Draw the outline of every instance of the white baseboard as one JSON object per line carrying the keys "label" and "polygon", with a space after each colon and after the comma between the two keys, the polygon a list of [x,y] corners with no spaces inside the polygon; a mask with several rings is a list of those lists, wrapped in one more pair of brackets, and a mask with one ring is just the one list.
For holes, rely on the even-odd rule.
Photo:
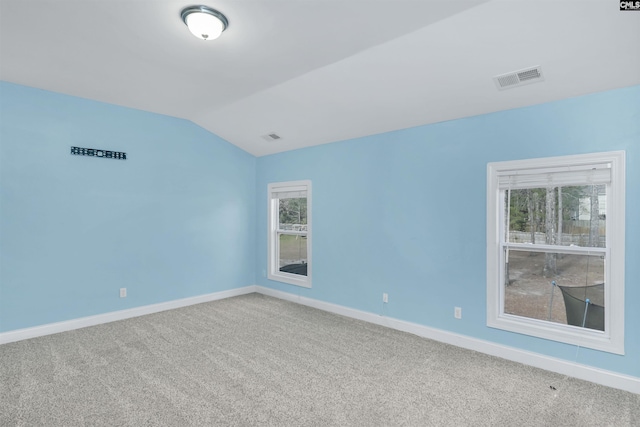
{"label": "white baseboard", "polygon": [[252,285],[246,287],[228,290],[149,305],[111,312],[59,322],[6,332],[0,334],[0,344],[4,344],[18,341],[87,327],[140,316],[201,303],[213,301],[256,292],[256,286]]}
{"label": "white baseboard", "polygon": [[256,292],[266,295],[312,307],[325,311],[376,324],[430,339],[528,365],[564,375],[588,381],[606,386],[640,394],[640,378],[601,369],[535,353],[455,333],[354,309],[260,286],[256,286]]}
{"label": "white baseboard", "polygon": [[383,326],[441,342],[476,351],[576,378],[638,394],[640,394],[640,378],[622,374],[551,357],[442,330],[346,307],[260,286],[253,285],[240,288],[123,310],[6,332],[0,334],[0,344],[4,344],[125,319],[201,303],[223,299],[255,292],[319,309],[325,311]]}

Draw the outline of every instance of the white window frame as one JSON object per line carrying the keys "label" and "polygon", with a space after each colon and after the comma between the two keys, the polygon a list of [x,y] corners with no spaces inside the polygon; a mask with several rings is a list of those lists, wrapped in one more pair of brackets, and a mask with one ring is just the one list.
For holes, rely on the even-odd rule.
{"label": "white window frame", "polygon": [[[268,279],[308,288],[312,287],[312,188],[310,180],[295,181],[274,183],[268,184]],[[307,231],[280,230],[278,229],[279,215],[279,204],[276,196],[278,192],[289,192],[292,191],[302,191],[306,193],[307,203]],[[307,242],[307,276],[279,271],[279,234],[288,234],[302,236],[306,236]]]}
{"label": "white window frame", "polygon": [[[487,325],[490,327],[617,354],[624,354],[625,212],[625,151],[599,153],[488,163],[487,169]],[[605,270],[605,329],[602,331],[561,324],[504,313],[504,268],[503,251],[505,191],[500,189],[499,176],[507,174],[513,175],[533,170],[540,171],[564,168],[568,171],[607,163],[611,170],[611,180],[607,185],[606,218],[606,248],[576,248],[576,253],[584,255],[591,250],[604,251],[606,255]],[[558,246],[526,244],[527,250],[553,251]],[[509,243],[510,248],[519,245],[515,243]],[[562,246],[562,252],[566,253],[568,248]]]}

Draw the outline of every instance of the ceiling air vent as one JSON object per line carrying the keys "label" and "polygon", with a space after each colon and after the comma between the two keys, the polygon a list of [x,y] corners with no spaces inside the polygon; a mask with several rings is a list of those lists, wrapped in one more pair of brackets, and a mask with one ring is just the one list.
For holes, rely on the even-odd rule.
{"label": "ceiling air vent", "polygon": [[263,136],[261,137],[267,141],[275,141],[281,139],[281,136],[280,136],[274,132],[272,132],[265,135],[261,135]]}
{"label": "ceiling air vent", "polygon": [[537,66],[496,76],[493,78],[496,85],[499,90],[511,88],[533,83],[544,81],[544,77],[540,66]]}

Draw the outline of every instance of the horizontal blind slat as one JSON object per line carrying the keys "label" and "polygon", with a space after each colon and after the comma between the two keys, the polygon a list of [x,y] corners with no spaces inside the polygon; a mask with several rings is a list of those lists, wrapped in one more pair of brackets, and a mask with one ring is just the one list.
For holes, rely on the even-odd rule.
{"label": "horizontal blind slat", "polygon": [[500,190],[509,189],[539,188],[569,186],[578,185],[592,185],[607,184],[611,182],[611,166],[608,162],[607,164],[587,165],[559,168],[534,169],[528,170],[508,171],[498,172],[498,178],[499,186]]}
{"label": "horizontal blind slat", "polygon": [[277,199],[300,198],[306,198],[308,193],[306,186],[299,186],[295,187],[277,188],[272,189],[270,194],[272,199]]}

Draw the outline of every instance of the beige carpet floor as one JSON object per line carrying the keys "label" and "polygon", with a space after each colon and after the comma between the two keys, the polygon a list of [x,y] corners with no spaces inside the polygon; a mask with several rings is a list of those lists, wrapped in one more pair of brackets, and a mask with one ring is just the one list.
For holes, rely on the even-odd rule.
{"label": "beige carpet floor", "polygon": [[640,395],[613,389],[463,349],[258,294],[251,294],[0,346],[0,425],[7,426],[635,426],[640,426]]}

